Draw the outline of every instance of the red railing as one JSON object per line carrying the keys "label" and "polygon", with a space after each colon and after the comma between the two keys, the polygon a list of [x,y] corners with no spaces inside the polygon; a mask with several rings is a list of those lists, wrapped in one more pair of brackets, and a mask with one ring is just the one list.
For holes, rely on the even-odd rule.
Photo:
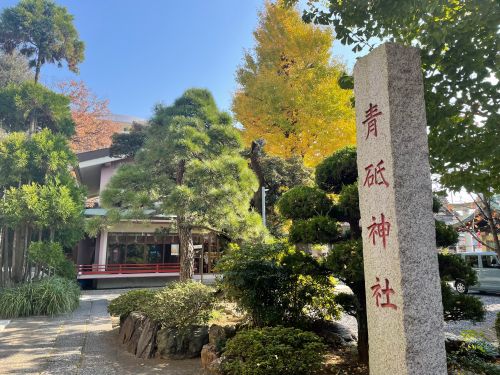
{"label": "red railing", "polygon": [[127,274],[150,273],[176,273],[180,272],[180,263],[160,263],[158,264],[109,264],[77,265],[77,269],[78,275],[87,275],[110,274]]}

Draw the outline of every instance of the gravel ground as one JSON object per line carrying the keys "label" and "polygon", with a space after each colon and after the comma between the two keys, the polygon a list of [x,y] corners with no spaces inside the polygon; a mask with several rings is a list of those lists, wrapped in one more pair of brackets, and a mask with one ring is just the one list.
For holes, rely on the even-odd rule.
{"label": "gravel ground", "polygon": [[[472,295],[479,297],[482,301],[486,310],[485,321],[475,324],[470,321],[446,322],[444,328],[446,332],[456,335],[460,335],[461,332],[465,330],[474,330],[485,336],[483,337],[491,342],[496,344],[498,343],[494,326],[497,313],[500,311],[500,294],[489,294],[469,293]],[[357,323],[354,317],[343,314],[339,322],[341,324],[350,329],[353,333],[357,335]],[[340,284],[337,288],[343,292],[349,292],[350,289]]]}
{"label": "gravel ground", "polygon": [[475,324],[469,321],[450,322],[446,324],[445,329],[446,331],[456,335],[459,335],[462,330],[474,330],[484,335],[485,339],[494,343],[498,343],[494,326],[497,313],[500,311],[500,295],[496,294],[487,294],[469,293],[472,295],[479,297],[482,301],[486,310],[485,321]]}

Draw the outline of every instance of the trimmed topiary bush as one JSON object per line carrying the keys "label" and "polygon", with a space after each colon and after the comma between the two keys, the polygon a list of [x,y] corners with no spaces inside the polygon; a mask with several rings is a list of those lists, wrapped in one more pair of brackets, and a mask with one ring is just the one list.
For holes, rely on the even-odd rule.
{"label": "trimmed topiary bush", "polygon": [[313,333],[304,331],[294,328],[275,327],[269,328],[254,329],[237,333],[235,337],[228,340],[224,354],[224,359],[222,363],[222,370],[225,375],[291,375],[306,375],[319,373],[322,368],[323,357],[326,351],[326,347],[318,336]]}
{"label": "trimmed topiary bush", "polygon": [[8,288],[0,289],[0,318],[12,318],[37,315],[47,315],[51,316],[71,312],[79,306],[80,288],[76,282],[60,277],[54,276],[39,281],[28,283],[24,283]]}
{"label": "trimmed topiary bush", "polygon": [[296,186],[281,196],[277,204],[280,212],[283,216],[289,219],[306,219],[320,215],[327,215],[331,210],[333,206],[332,202],[324,192],[316,188],[305,186]]}
{"label": "trimmed topiary bush", "polygon": [[108,306],[108,311],[111,315],[123,317],[129,314],[134,311],[143,312],[146,305],[152,300],[155,295],[156,291],[154,290],[142,289],[137,290],[133,290],[123,294],[112,300]]}

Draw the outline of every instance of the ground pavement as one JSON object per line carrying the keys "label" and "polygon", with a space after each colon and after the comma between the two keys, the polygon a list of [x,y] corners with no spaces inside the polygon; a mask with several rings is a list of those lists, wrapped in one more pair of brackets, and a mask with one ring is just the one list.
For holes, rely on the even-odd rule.
{"label": "ground pavement", "polygon": [[0,375],[13,374],[75,374],[82,375],[143,374],[196,375],[200,373],[200,359],[167,362],[162,360],[140,360],[128,353],[117,343],[116,330],[112,328],[111,321],[106,308],[110,299],[114,298],[124,291],[89,291],[83,292],[80,306],[74,313],[53,318],[37,317],[12,320],[9,324],[0,320]]}

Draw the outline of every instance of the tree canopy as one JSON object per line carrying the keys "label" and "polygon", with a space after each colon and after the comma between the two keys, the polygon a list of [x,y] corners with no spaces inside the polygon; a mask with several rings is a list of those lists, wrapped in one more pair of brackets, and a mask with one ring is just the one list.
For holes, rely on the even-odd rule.
{"label": "tree canopy", "polygon": [[35,68],[35,83],[39,78],[41,66],[46,63],[55,63],[60,67],[65,60],[69,69],[74,72],[78,72],[78,64],[84,60],[84,44],[79,38],[78,33],[73,24],[73,16],[67,12],[65,7],[57,6],[53,0],[21,0],[16,6],[7,8],[0,14],[0,49],[7,53],[17,50],[28,59],[31,67]]}
{"label": "tree canopy", "polygon": [[256,44],[253,50],[245,54],[242,66],[237,70],[236,77],[239,87],[234,96],[233,103],[233,110],[236,120],[244,126],[243,137],[248,146],[252,141],[262,138],[266,141],[266,149],[269,154],[284,157],[298,156],[304,159],[306,166],[314,166],[324,157],[340,147],[355,143],[354,114],[351,104],[352,91],[339,88],[338,81],[346,69],[339,63],[332,61],[330,52],[333,40],[331,33],[326,30],[302,23],[298,12],[293,9],[286,9],[268,2],[260,16],[259,26],[254,33]]}
{"label": "tree canopy", "polygon": [[[396,2],[383,2],[356,0],[352,1],[328,0],[325,5],[313,0],[303,16],[305,21],[325,25],[333,25],[337,36],[343,44],[353,45],[353,51],[360,51],[364,48],[370,49],[383,40],[389,40],[404,44],[418,46],[422,51],[421,56],[424,79],[427,119],[429,127],[429,143],[431,167],[443,186],[454,191],[466,190],[477,195],[475,199],[478,209],[484,214],[493,237],[495,250],[500,254],[500,242],[498,234],[498,222],[493,212],[492,197],[500,192],[500,149],[498,145],[500,141],[500,92],[498,88],[498,46],[500,38],[498,23],[500,4],[497,0],[449,0],[438,2],[431,0],[403,0]],[[295,4],[297,0],[286,0],[287,5]]]}
{"label": "tree canopy", "polygon": [[111,180],[107,188],[102,195],[104,205],[138,210],[145,206],[164,214],[176,215],[180,239],[182,278],[190,278],[193,271],[193,249],[191,229],[198,226],[222,232],[234,239],[260,235],[262,227],[260,217],[249,210],[250,199],[258,186],[257,180],[244,159],[240,154],[242,149],[239,132],[233,125],[229,114],[219,111],[212,96],[207,90],[197,89],[189,89],[171,106],[158,105],[150,122],[143,147],[136,155],[135,163],[122,166]]}
{"label": "tree canopy", "polygon": [[74,131],[74,125],[69,106],[70,101],[66,96],[58,94],[37,83],[31,82],[25,82],[19,85],[12,84],[0,90],[0,126],[8,132],[19,131],[25,131],[33,133],[40,129],[49,129],[56,133],[60,133],[66,136],[72,135]]}

